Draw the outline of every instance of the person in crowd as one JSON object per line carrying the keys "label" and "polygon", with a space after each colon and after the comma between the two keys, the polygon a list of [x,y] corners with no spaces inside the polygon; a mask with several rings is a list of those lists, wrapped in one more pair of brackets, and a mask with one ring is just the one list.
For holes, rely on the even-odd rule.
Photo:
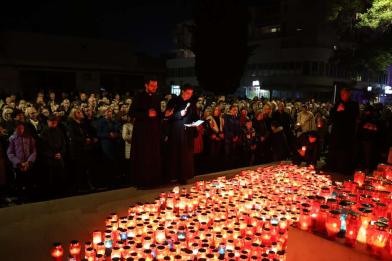
{"label": "person in crowd", "polygon": [[367,105],[364,110],[361,118],[359,123],[358,132],[358,149],[359,167],[367,173],[371,174],[376,167],[378,161],[379,163],[379,158],[380,153],[379,149],[381,146],[381,134],[382,132],[381,123],[372,105]]}
{"label": "person in crowd", "polygon": [[316,112],[315,119],[316,127],[316,131],[318,135],[320,146],[320,153],[324,153],[326,150],[329,132],[328,134],[328,128],[327,119],[324,113],[323,113],[321,109],[320,111]]}
{"label": "person in crowd", "polygon": [[121,175],[119,172],[119,161],[121,153],[120,145],[121,133],[120,124],[113,119],[113,112],[111,108],[107,108],[104,113],[104,117],[99,120],[98,125],[97,131],[97,135],[100,140],[102,160],[102,171],[100,174],[100,186],[107,185],[112,187],[118,182]]}
{"label": "person in crowd", "polygon": [[148,78],[145,83],[145,89],[136,96],[132,104],[130,112],[131,117],[135,118],[132,139],[132,150],[133,170],[132,172],[134,176],[136,184],[139,188],[147,188],[155,186],[162,182],[162,177],[161,138],[161,120],[162,116],[160,112],[160,99],[157,94],[158,82],[155,78]]}
{"label": "person in crowd", "polygon": [[4,191],[2,190],[5,190],[6,182],[7,182],[7,178],[6,165],[7,167],[6,154],[4,138],[6,135],[6,131],[0,124],[0,193]]}
{"label": "person in crowd", "polygon": [[101,157],[99,140],[97,136],[98,122],[94,115],[94,109],[89,107],[84,111],[83,129],[85,130],[86,139],[84,160],[85,158],[86,175],[91,178],[92,185],[91,188],[99,186],[100,170],[101,164],[96,164],[96,159],[99,159]]}
{"label": "person in crowd", "polygon": [[223,130],[224,138],[224,145],[226,160],[226,166],[230,168],[237,167],[238,163],[238,152],[240,145],[240,141],[241,129],[239,120],[238,115],[238,109],[237,105],[231,105],[229,110],[229,114],[225,115],[224,120],[224,126]]}
{"label": "person in crowd", "polygon": [[265,114],[261,111],[260,111],[256,113],[256,115],[253,124],[256,133],[257,143],[258,145],[256,149],[256,162],[259,163],[266,163],[271,161],[272,160],[270,147],[270,141],[269,137],[270,133],[270,130],[268,130],[265,122],[264,119]]}
{"label": "person in crowd", "polygon": [[262,109],[264,116],[263,114],[263,119],[267,128],[268,131],[272,130],[271,129],[271,124],[273,120],[272,117],[272,108],[270,103],[265,103],[263,107],[263,111]]}
{"label": "person in crowd", "polygon": [[255,160],[256,151],[257,145],[257,138],[255,129],[252,126],[252,120],[248,119],[245,124],[244,128],[242,130],[242,137],[241,139],[243,151],[243,164],[246,166],[251,166],[254,164]]}
{"label": "person in crowd", "polygon": [[125,174],[127,184],[131,184],[135,181],[132,179],[131,172],[131,158],[132,140],[133,132],[134,120],[128,115],[127,114],[125,123],[123,124],[122,131],[122,137],[124,141],[124,169],[123,167]]}
{"label": "person in crowd", "polygon": [[[208,124],[208,128],[209,146],[210,148],[209,155],[211,162],[216,164],[220,162],[219,158],[223,151],[224,139],[224,119],[221,112],[221,108],[217,105],[213,110],[213,114],[205,117],[205,119]],[[221,166],[217,166],[218,168]]]}
{"label": "person in crowd", "polygon": [[181,184],[186,184],[188,180],[194,176],[194,140],[197,136],[197,128],[193,126],[187,126],[198,120],[197,111],[195,103],[192,99],[193,93],[193,86],[189,85],[182,86],[180,96],[173,98],[169,101],[165,115],[169,122],[169,134],[168,136],[169,152],[168,160],[170,177],[171,180],[176,180]]}
{"label": "person in crowd", "polygon": [[329,152],[327,159],[327,169],[331,171],[343,173],[349,175],[353,173],[354,167],[353,156],[354,158],[354,145],[356,133],[356,128],[359,115],[359,108],[358,103],[350,100],[351,93],[349,89],[343,88],[340,92],[340,101],[337,102],[330,112],[330,119],[332,124],[332,128],[330,136]]}
{"label": "person in crowd", "polygon": [[26,126],[28,130],[35,140],[37,140],[43,128],[43,124],[39,121],[37,111],[34,107],[30,107],[27,113],[28,115],[28,117],[26,122]]}
{"label": "person in crowd", "polygon": [[289,154],[289,149],[287,141],[287,139],[283,130],[283,127],[276,121],[272,121],[271,124],[271,130],[270,137],[272,156],[273,161],[280,161],[285,160],[288,158]]}
{"label": "person in crowd", "polygon": [[31,195],[33,187],[34,178],[32,169],[35,162],[37,153],[36,148],[36,143],[32,136],[25,131],[25,126],[24,122],[19,121],[15,123],[15,131],[9,139],[9,143],[7,151],[7,155],[9,160],[11,161],[14,173],[15,183],[15,187],[17,195],[23,202]]}
{"label": "person in crowd", "polygon": [[87,143],[91,142],[90,138],[87,135],[87,133],[83,123],[84,115],[80,108],[75,107],[71,109],[69,116],[67,127],[67,132],[68,144],[69,152],[68,152],[70,163],[70,182],[73,190],[76,191],[87,190],[85,189],[92,190],[93,188],[91,179],[88,175],[86,168],[86,152],[85,148]]}
{"label": "person in crowd", "polygon": [[316,170],[318,167],[317,163],[320,158],[320,141],[318,133],[315,131],[311,131],[309,132],[304,133],[297,139],[296,150],[293,156],[293,163],[298,165],[302,163],[302,162],[306,162],[307,165],[312,165]]}
{"label": "person in crowd", "polygon": [[243,128],[244,128],[246,123],[249,119],[248,114],[248,110],[246,108],[242,108],[241,110],[240,117],[240,127]]}
{"label": "person in crowd", "polygon": [[66,182],[65,165],[66,145],[65,136],[62,130],[58,126],[58,117],[52,114],[49,117],[47,121],[47,126],[41,131],[39,148],[41,149],[41,160],[43,165],[43,169],[45,169],[44,176],[40,176],[42,187],[45,192],[44,196],[51,197],[55,197],[64,196],[66,192]]}
{"label": "person in crowd", "polygon": [[296,125],[297,131],[297,137],[298,137],[303,133],[305,133],[311,131],[316,130],[315,121],[313,113],[309,110],[307,105],[305,104],[303,104],[300,111],[297,116],[297,121]]}
{"label": "person in crowd", "polygon": [[279,102],[278,105],[278,110],[272,113],[272,119],[276,121],[282,126],[288,142],[289,146],[292,144],[294,138],[292,133],[292,121],[290,115],[285,110],[285,103],[283,102]]}
{"label": "person in crowd", "polygon": [[3,129],[4,129],[3,131],[6,135],[10,136],[14,132],[15,128],[14,122],[12,117],[13,111],[13,109],[7,107],[3,109],[2,116],[2,120],[1,124]]}

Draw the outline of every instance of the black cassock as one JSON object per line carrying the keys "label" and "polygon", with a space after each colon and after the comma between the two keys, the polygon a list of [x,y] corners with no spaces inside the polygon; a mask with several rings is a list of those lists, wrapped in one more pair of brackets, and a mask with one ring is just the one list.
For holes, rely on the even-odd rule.
{"label": "black cassock", "polygon": [[[177,179],[182,183],[194,176],[194,140],[197,134],[197,129],[194,127],[185,127],[184,124],[190,124],[197,120],[198,120],[195,104],[191,100],[185,101],[180,97],[175,97],[167,104],[167,110],[174,109],[173,115],[168,118],[168,142],[169,146],[168,165],[169,174],[171,179]],[[189,105],[185,116],[181,116],[181,110],[183,110]]]}
{"label": "black cassock", "polygon": [[[131,154],[133,162],[133,173],[136,185],[141,186],[153,186],[159,184],[161,181],[161,145],[161,127],[160,98],[155,94],[148,94],[145,90],[135,97],[130,112],[131,116],[135,117],[132,139]],[[149,109],[154,109],[157,113],[157,117],[148,117]]]}
{"label": "black cassock", "polygon": [[[330,136],[330,142],[327,163],[330,170],[351,175],[354,168],[354,143],[356,134],[357,120],[359,113],[359,104],[353,101],[348,102],[344,102],[336,103],[330,112],[330,117],[332,125],[332,128]],[[338,104],[343,104],[345,108],[344,111],[337,112]]]}

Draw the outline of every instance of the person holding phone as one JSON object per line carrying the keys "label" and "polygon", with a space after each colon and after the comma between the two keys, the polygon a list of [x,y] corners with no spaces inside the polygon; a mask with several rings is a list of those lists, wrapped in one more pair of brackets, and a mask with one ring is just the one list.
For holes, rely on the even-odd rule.
{"label": "person holding phone", "polygon": [[188,127],[184,125],[191,124],[197,120],[198,120],[196,106],[192,99],[193,95],[193,86],[189,85],[186,85],[182,87],[180,96],[171,99],[168,104],[165,116],[169,124],[168,139],[169,149],[168,162],[170,177],[165,177],[170,180],[176,179],[181,184],[186,184],[188,179],[192,178],[194,175],[194,140],[197,136],[197,127]]}

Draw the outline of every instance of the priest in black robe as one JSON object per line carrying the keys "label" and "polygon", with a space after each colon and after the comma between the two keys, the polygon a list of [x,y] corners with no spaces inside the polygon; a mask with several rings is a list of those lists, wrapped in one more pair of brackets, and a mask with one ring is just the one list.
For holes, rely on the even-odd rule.
{"label": "priest in black robe", "polygon": [[161,123],[160,102],[160,98],[156,93],[158,86],[157,80],[149,79],[145,84],[145,90],[138,94],[133,101],[130,111],[131,116],[135,118],[131,147],[131,156],[133,163],[133,173],[136,186],[140,188],[150,188],[158,185],[161,181]]}
{"label": "priest in black robe", "polygon": [[350,100],[350,91],[345,88],[340,91],[340,101],[336,103],[330,112],[330,118],[332,125],[327,163],[327,170],[349,175],[353,173],[355,165],[354,164],[354,144],[356,135],[357,125],[359,114],[359,106],[357,102]]}
{"label": "priest in black robe", "polygon": [[194,140],[197,135],[197,127],[188,127],[184,124],[191,124],[198,120],[196,108],[195,104],[192,98],[193,94],[193,87],[188,85],[187,85],[182,88],[180,96],[172,98],[169,102],[165,113],[166,119],[168,122],[168,144],[169,148],[168,163],[168,168],[170,177],[166,177],[171,180],[176,179],[181,184],[186,184],[188,179],[192,178],[194,175]]}

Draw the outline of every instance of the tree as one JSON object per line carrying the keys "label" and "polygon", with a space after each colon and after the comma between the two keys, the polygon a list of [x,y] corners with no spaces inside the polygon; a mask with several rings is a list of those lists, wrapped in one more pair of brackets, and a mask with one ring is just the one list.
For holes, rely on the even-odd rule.
{"label": "tree", "polygon": [[369,71],[374,73],[385,72],[386,68],[392,63],[392,0],[328,0],[329,9],[328,16],[329,20],[336,29],[341,41],[345,43],[345,47],[337,51],[334,58],[339,63],[356,71]]}
{"label": "tree", "polygon": [[367,27],[371,28],[375,30],[387,30],[392,24],[392,0],[374,0],[372,6],[364,13],[358,15],[359,20],[358,27]]}
{"label": "tree", "polygon": [[195,67],[196,73],[200,86],[207,90],[215,92],[218,94],[233,92],[238,88],[246,65],[249,54],[248,41],[248,29],[249,17],[247,7],[239,0],[198,0],[196,4],[194,19],[195,24],[193,30],[192,50],[195,55]]}

